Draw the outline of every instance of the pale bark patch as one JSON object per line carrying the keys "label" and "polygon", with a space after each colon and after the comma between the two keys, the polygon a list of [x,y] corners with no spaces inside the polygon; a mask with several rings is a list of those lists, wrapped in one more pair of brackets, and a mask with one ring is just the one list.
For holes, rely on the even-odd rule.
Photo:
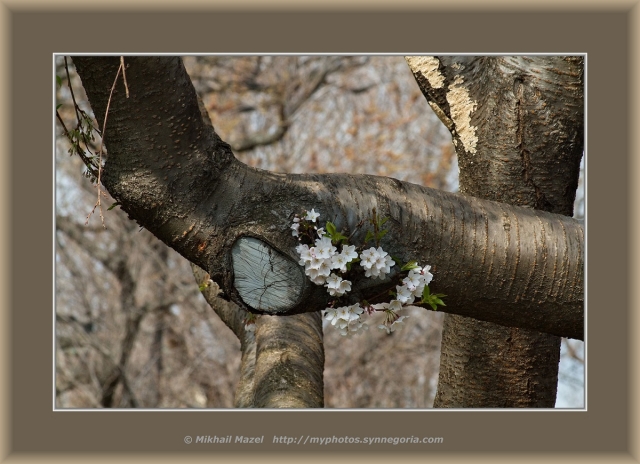
{"label": "pale bark patch", "polygon": [[477,105],[471,98],[468,90],[462,86],[464,81],[461,75],[457,75],[454,79],[446,96],[450,109],[451,118],[455,124],[457,132],[465,150],[469,153],[475,154],[478,140],[476,133],[476,127],[471,125],[471,114],[475,109]]}
{"label": "pale bark patch", "polygon": [[[476,133],[476,127],[471,125],[471,114],[475,109],[477,105],[470,97],[468,90],[462,86],[464,81],[462,75],[456,75],[449,87],[446,96],[449,107],[450,118],[443,109],[429,101],[431,107],[451,132],[455,124],[455,129],[465,150],[469,153],[475,154],[478,140]],[[439,70],[440,61],[434,56],[408,56],[404,58],[414,74],[420,73],[428,81],[432,88],[437,89],[444,88],[446,80],[444,75]],[[464,69],[463,64],[455,63],[450,67],[456,71]]]}
{"label": "pale bark patch", "polygon": [[405,58],[413,72],[420,72],[428,81],[431,86],[436,89],[444,87],[445,79],[438,69],[440,63],[438,59],[432,56],[410,56]]}

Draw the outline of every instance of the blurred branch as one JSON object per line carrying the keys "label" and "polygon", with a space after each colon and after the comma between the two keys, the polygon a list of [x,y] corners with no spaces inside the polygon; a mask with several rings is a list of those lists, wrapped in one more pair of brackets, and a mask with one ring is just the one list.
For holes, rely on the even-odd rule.
{"label": "blurred branch", "polygon": [[242,408],[253,407],[254,403],[254,381],[256,352],[255,333],[245,330],[245,320],[250,315],[247,311],[230,302],[218,297],[220,290],[217,284],[209,279],[208,273],[194,264],[190,264],[197,286],[203,287],[202,294],[209,305],[222,321],[236,336],[241,342],[241,358],[240,377],[236,389],[234,406]]}
{"label": "blurred branch", "polygon": [[116,253],[116,255],[109,253],[105,247],[99,245],[96,241],[89,238],[86,234],[86,227],[74,222],[66,216],[56,215],[56,228],[62,232],[75,242],[95,259],[99,261],[108,269],[113,273],[117,272],[118,261],[124,257]]}
{"label": "blurred branch", "polygon": [[289,122],[281,119],[276,131],[271,133],[267,132],[256,133],[241,140],[231,143],[232,149],[236,152],[243,152],[251,150],[257,147],[270,145],[279,141],[284,137],[289,127]]}
{"label": "blurred branch", "polygon": [[[327,82],[327,77],[333,73],[362,65],[342,57],[321,58],[321,69],[313,69],[307,73],[302,72],[294,74],[289,80],[280,81],[275,84],[268,85],[259,83],[260,73],[260,58],[259,56],[251,76],[242,76],[242,81],[232,81],[240,88],[235,90],[240,93],[249,92],[256,92],[275,96],[271,104],[275,106],[278,120],[274,130],[272,126],[266,130],[253,133],[236,140],[230,142],[233,150],[238,153],[249,151],[257,147],[270,145],[279,141],[285,136],[292,123],[292,118],[298,110],[320,90]],[[252,112],[256,110],[256,106],[243,104],[235,108],[235,112]],[[220,91],[233,87],[231,82],[226,86],[221,86],[215,91]],[[363,89],[359,88],[353,91],[356,93],[367,90],[370,86]]]}
{"label": "blurred branch", "polygon": [[579,353],[578,346],[584,346],[584,342],[568,339],[564,339],[565,345],[567,351],[567,355],[571,358],[583,364],[584,364],[584,360],[583,356]]}
{"label": "blurred branch", "polygon": [[191,262],[191,267],[197,286],[206,285],[202,290],[202,294],[209,305],[231,331],[235,334],[238,339],[242,340],[245,333],[244,322],[249,314],[247,311],[230,302],[218,297],[220,293],[220,289],[217,283],[214,282],[206,284],[210,276],[203,270]]}
{"label": "blurred branch", "polygon": [[132,407],[139,407],[139,404],[131,388],[126,373],[126,368],[133,349],[136,338],[140,329],[140,324],[145,313],[142,311],[131,311],[127,314],[126,331],[121,343],[122,351],[118,362],[113,368],[103,384],[103,390],[100,402],[103,407],[108,408],[113,406],[115,392],[118,384],[122,383],[123,387],[129,396],[129,401]]}

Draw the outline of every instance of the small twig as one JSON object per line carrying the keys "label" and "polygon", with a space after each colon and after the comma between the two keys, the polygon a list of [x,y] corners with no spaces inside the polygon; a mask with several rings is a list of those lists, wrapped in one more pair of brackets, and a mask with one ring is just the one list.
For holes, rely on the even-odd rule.
{"label": "small twig", "polygon": [[[67,86],[69,89],[73,103],[73,108],[76,115],[77,121],[76,129],[81,137],[82,141],[85,145],[86,150],[93,155],[90,148],[90,141],[85,134],[83,121],[87,124],[89,123],[89,119],[86,113],[81,109],[76,100],[71,81],[70,73],[69,71],[67,57],[64,57],[65,70],[67,78]],[[93,163],[83,154],[81,154],[79,148],[78,148],[77,152],[87,167],[90,173],[96,178],[95,169],[92,167]],[[65,134],[73,146],[74,141],[56,109],[56,114],[65,131]],[[99,131],[91,124],[92,129],[99,133]]]}
{"label": "small twig", "polygon": [[71,95],[74,106],[74,110],[78,121],[78,125],[82,124],[81,123],[81,119],[80,116],[78,112],[78,107],[72,87],[70,73],[68,67],[67,57],[65,55],[64,60],[66,73],[68,81],[68,85]]}
{"label": "small twig", "polygon": [[351,233],[347,239],[348,242],[351,242],[352,237],[354,236],[359,229],[359,228],[363,226],[364,222],[364,219],[362,219],[355,227],[353,232]]}
{"label": "small twig", "polygon": [[[112,96],[121,70],[124,72],[124,60],[121,56],[121,60],[112,86],[110,92],[105,112],[105,117],[103,123],[102,133],[99,150],[98,172],[97,181],[98,196],[97,201],[92,210],[86,218],[85,225],[88,224],[89,219],[98,206],[103,227],[106,229],[101,202],[101,182],[102,162],[103,146],[106,135],[106,125]],[[128,96],[128,88],[127,90],[127,98]]]}
{"label": "small twig", "polygon": [[[370,300],[375,302],[377,300],[380,298],[389,296],[389,292],[392,290],[395,285],[392,285],[392,286],[375,295],[367,300],[368,301]],[[376,304],[378,303],[373,303]]]}
{"label": "small twig", "polygon": [[[97,173],[93,167],[90,159],[85,156],[85,154],[78,151],[77,154],[78,154],[90,173],[96,178],[98,173]],[[58,120],[62,126],[64,134],[68,140],[71,140],[71,136],[58,111],[56,111],[56,116]]]}
{"label": "small twig", "polygon": [[123,79],[125,87],[126,98],[129,98],[129,91],[127,82],[126,78],[125,67],[124,58],[122,55],[120,58],[121,65],[120,66],[122,70],[123,75]]}
{"label": "small twig", "polygon": [[65,135],[68,139],[70,136],[70,135],[58,111],[56,109],[56,115],[58,120],[62,126]]}

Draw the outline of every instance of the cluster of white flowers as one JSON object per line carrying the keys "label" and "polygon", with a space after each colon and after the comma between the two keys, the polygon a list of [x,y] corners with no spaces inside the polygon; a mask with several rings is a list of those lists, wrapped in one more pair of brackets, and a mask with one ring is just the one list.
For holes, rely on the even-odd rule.
{"label": "cluster of white flowers", "polygon": [[[342,243],[340,252],[333,244],[331,234],[335,234],[335,225],[327,223],[328,233],[314,225],[320,214],[313,209],[304,215],[304,233],[315,242],[313,246],[301,243],[295,248],[300,256],[299,264],[304,266],[306,275],[317,285],[324,285],[331,296],[339,298],[351,290],[351,282],[342,278],[338,273],[347,273],[350,263],[359,258],[366,277],[383,279],[391,272],[391,268],[396,264],[392,257],[380,247],[371,247],[358,255],[355,246]],[[339,330],[342,335],[351,335],[368,329],[367,324],[361,319],[364,313],[372,314],[377,311],[384,312],[384,322],[377,327],[389,333],[399,330],[407,316],[399,316],[398,312],[414,302],[415,298],[421,298],[425,287],[431,282],[433,275],[429,272],[430,266],[419,267],[416,263],[412,263],[402,270],[408,270],[408,274],[396,288],[396,298],[387,303],[368,305],[365,309],[358,303],[350,306],[330,307],[325,310],[324,318]],[[301,238],[301,220],[296,214],[291,227],[293,236]],[[345,242],[346,237],[339,235]],[[343,242],[338,239],[337,243]],[[314,240],[316,234],[318,238]]]}
{"label": "cluster of white flowers", "polygon": [[386,275],[390,273],[390,270],[395,264],[394,260],[389,256],[387,252],[383,251],[381,247],[376,248],[372,247],[367,250],[363,251],[360,256],[361,260],[361,265],[365,270],[365,276],[383,279]]}
{"label": "cluster of white flowers", "polygon": [[397,300],[393,300],[389,303],[383,303],[379,305],[375,305],[377,308],[378,306],[385,311],[385,318],[382,325],[381,323],[378,327],[379,329],[384,330],[389,334],[393,332],[402,328],[403,321],[410,316],[399,316],[397,311],[404,309],[401,303]]}
{"label": "cluster of white flowers", "polygon": [[[298,235],[299,237],[300,218],[296,216],[293,220],[294,224],[290,227],[293,230],[292,235],[297,237]],[[311,211],[307,213],[304,219],[311,222],[315,223],[317,218],[320,216],[313,208]],[[324,235],[324,229],[317,229],[318,235]]]}
{"label": "cluster of white flowers", "polygon": [[[331,296],[341,296],[351,290],[351,282],[343,279],[330,271],[337,270],[342,273],[347,272],[347,264],[358,257],[354,246],[345,245],[339,253],[333,244],[331,238],[327,237],[323,228],[313,227],[319,238],[314,241],[315,246],[310,247],[305,244],[300,244],[295,248],[300,256],[299,264],[305,266],[305,273],[315,284],[326,286]],[[303,218],[307,221],[315,223],[320,214],[313,209]],[[292,228],[292,236],[299,236],[300,219],[295,216]]]}
{"label": "cluster of white flowers", "polygon": [[368,330],[368,325],[361,320],[361,315],[365,312],[358,302],[354,305],[335,308],[327,308],[323,317],[339,330],[341,335],[345,336],[360,333],[365,330]]}
{"label": "cluster of white flowers", "polygon": [[343,279],[332,272],[331,274],[327,279],[325,286],[327,287],[329,292],[331,296],[342,296],[347,292],[351,290],[351,282]]}
{"label": "cluster of white flowers", "polygon": [[404,320],[410,316],[399,316],[398,311],[404,309],[405,305],[410,305],[414,302],[416,297],[421,299],[425,287],[431,282],[433,275],[429,272],[430,266],[421,267],[417,266],[409,270],[407,277],[403,278],[402,285],[396,287],[396,299],[392,300],[388,303],[384,303],[373,306],[379,310],[384,310],[385,314],[385,319],[383,323],[377,327],[384,330],[389,334],[401,328]]}
{"label": "cluster of white flowers", "polygon": [[332,296],[335,294],[341,295],[350,290],[351,282],[345,280],[330,271],[337,270],[343,273],[347,271],[347,264],[359,256],[355,251],[355,246],[344,246],[341,252],[338,253],[336,247],[332,245],[331,239],[327,237],[322,237],[315,240],[315,246],[311,247],[305,244],[301,244],[296,247],[296,250],[300,256],[299,264],[305,266],[305,273],[315,284],[327,286]]}
{"label": "cluster of white flowers", "polygon": [[429,272],[430,266],[428,265],[422,268],[417,266],[409,271],[408,276],[403,279],[403,284],[400,286],[396,286],[397,296],[397,300],[404,304],[412,304],[417,296],[418,299],[422,296],[425,286],[429,284],[433,278],[433,275]]}

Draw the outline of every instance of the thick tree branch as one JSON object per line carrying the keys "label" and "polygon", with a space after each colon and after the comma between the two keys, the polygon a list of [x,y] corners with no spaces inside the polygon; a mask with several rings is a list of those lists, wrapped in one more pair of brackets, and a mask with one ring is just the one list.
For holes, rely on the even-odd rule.
{"label": "thick tree branch", "polygon": [[[223,291],[225,297],[252,311],[269,312],[269,307],[249,307],[239,294],[234,281],[232,249],[239,237],[254,236],[281,257],[297,262],[289,227],[294,214],[313,207],[346,232],[354,231],[359,221],[367,217],[373,208],[392,220],[383,247],[398,258],[432,264],[435,271],[434,289],[448,295],[448,310],[470,317],[577,338],[583,337],[583,226],[577,221],[556,215],[454,195],[387,178],[344,175],[284,175],[257,170],[241,164],[200,115],[195,92],[179,58],[165,57],[126,58],[130,98],[124,98],[124,89],[117,89],[111,102],[109,156],[105,168],[104,185],[129,215],[189,260],[207,270]],[[103,118],[110,84],[120,62],[114,57],[73,58],[97,118]],[[306,281],[300,289],[297,303],[277,312],[283,314],[316,311],[326,306],[327,291]],[[375,290],[361,286],[355,296],[368,297]],[[365,233],[355,234],[353,243],[361,244]]]}

